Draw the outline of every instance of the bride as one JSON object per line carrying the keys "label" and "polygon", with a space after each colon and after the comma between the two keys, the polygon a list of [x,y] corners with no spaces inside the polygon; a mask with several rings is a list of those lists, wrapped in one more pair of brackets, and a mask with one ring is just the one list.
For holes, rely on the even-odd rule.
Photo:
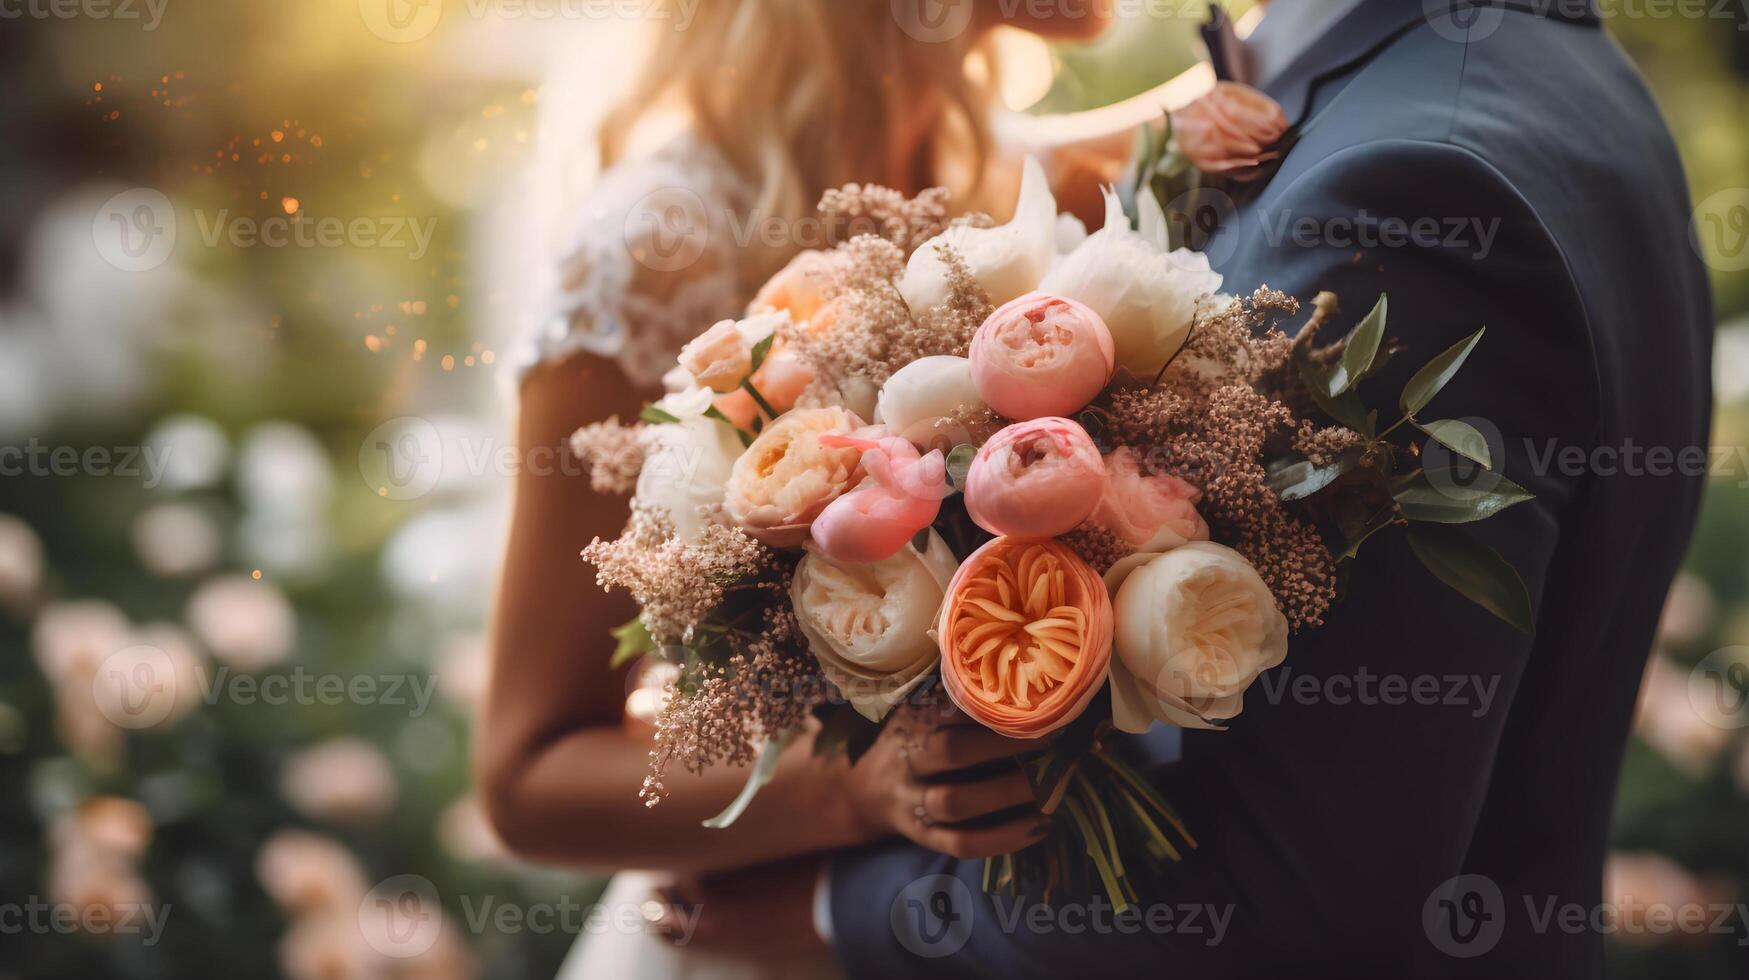
{"label": "bride", "polygon": [[[956,211],[1011,198],[1012,160],[1000,161],[990,139],[990,66],[982,43],[998,21],[1051,36],[1093,36],[1109,21],[1109,0],[1050,5],[1048,15],[978,0],[966,30],[942,39],[888,0],[715,0],[698,6],[685,30],[665,29],[641,78],[599,134],[604,172],[576,226],[547,317],[530,340],[521,365],[517,440],[521,453],[564,446],[577,427],[612,417],[631,418],[660,391],[660,376],[682,344],[719,319],[741,315],[758,288],[809,242],[803,232],[823,191],[852,182],[880,184],[911,195],[931,186],[947,187]],[[491,820],[508,845],[529,859],[578,868],[661,872],[618,875],[603,901],[609,923],[644,922],[637,930],[582,937],[563,970],[566,977],[819,977],[835,972],[814,933],[811,900],[823,853],[896,834],[962,857],[1004,853],[1030,842],[1040,822],[1020,772],[949,786],[930,783],[930,776],[1015,754],[1018,746],[980,728],[944,724],[919,736],[886,735],[853,767],[814,759],[807,737],[789,748],[772,780],[731,829],[701,828],[739,792],[746,770],[720,766],[676,785],[660,806],[648,809],[638,800],[651,742],[625,707],[635,681],[609,665],[615,643],[608,630],[636,614],[624,596],[605,594],[578,553],[594,536],[616,536],[628,516],[621,499],[592,491],[586,478],[523,470],[515,484],[512,519],[494,611],[492,684],[477,747],[477,775]],[[735,921],[768,922],[779,915],[798,923],[794,947],[737,950]],[[628,149],[655,116],[679,109],[686,130],[654,153],[635,159]],[[714,936],[694,935],[686,908],[711,900]]]}

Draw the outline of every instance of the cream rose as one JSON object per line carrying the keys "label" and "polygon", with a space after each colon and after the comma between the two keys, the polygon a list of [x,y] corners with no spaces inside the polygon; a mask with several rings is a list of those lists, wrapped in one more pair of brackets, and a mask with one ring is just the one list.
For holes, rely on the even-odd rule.
{"label": "cream rose", "polygon": [[913,690],[937,663],[940,651],[931,631],[957,563],[940,536],[930,530],[926,546],[920,551],[908,543],[890,558],[871,564],[838,562],[810,546],[792,578],[791,599],[802,630],[826,675],[861,715],[878,722]]}
{"label": "cream rose", "polygon": [[1113,710],[1116,727],[1128,732],[1142,733],[1156,720],[1191,728],[1219,728],[1217,722],[1241,714],[1243,693],[1262,672],[1283,662],[1287,651],[1288,625],[1266,584],[1246,559],[1224,545],[1195,541],[1159,555],[1134,555],[1119,562],[1106,574],[1106,586],[1112,590],[1116,623],[1112,669]]}
{"label": "cream rose", "polygon": [[847,434],[863,426],[861,420],[848,409],[833,407],[792,410],[771,423],[733,464],[725,490],[724,505],[730,519],[772,547],[793,547],[805,541],[809,525],[832,500],[855,487],[862,477],[859,449],[822,446],[819,437],[829,434]]}
{"label": "cream rose", "polygon": [[664,509],[682,540],[691,540],[702,530],[706,521],[700,510],[723,503],[725,485],[742,448],[730,427],[701,414],[711,404],[708,388],[667,396],[656,404],[680,421],[650,427],[643,466],[636,485],[635,499]]}
{"label": "cream rose", "polygon": [[968,358],[949,355],[922,357],[903,366],[890,377],[880,391],[874,418],[876,423],[924,448],[943,448],[934,444],[939,435],[939,424],[959,412],[981,408],[984,404],[973,382]]}

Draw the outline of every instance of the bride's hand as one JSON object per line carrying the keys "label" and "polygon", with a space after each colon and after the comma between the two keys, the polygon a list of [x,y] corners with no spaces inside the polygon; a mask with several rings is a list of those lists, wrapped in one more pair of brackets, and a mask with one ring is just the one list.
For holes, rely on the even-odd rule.
{"label": "bride's hand", "polygon": [[1043,838],[1049,828],[1018,758],[1043,749],[1041,742],[1010,739],[986,729],[955,709],[949,712],[906,705],[886,724],[877,740],[850,769],[846,778],[849,809],[870,838],[897,833],[924,847],[960,858],[982,858],[1019,851]]}

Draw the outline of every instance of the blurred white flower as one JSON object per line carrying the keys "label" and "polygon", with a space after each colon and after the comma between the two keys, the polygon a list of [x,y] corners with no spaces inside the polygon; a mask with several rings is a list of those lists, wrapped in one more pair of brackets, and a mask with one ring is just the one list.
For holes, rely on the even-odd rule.
{"label": "blurred white flower", "polygon": [[470,504],[426,511],[397,528],[385,546],[381,558],[384,579],[398,595],[426,599],[452,610],[476,613],[490,586],[491,564],[478,558],[495,550],[503,532],[503,509],[497,501],[480,501]]}
{"label": "blurred white flower", "polygon": [[489,650],[486,637],[477,632],[455,633],[445,643],[438,662],[438,689],[446,699],[464,712],[473,713],[482,705],[488,679],[489,661]]}
{"label": "blurred white flower", "polygon": [[332,838],[297,829],[283,829],[277,831],[265,841],[256,855],[255,871],[263,890],[284,910],[294,913],[352,911],[368,890],[362,867],[350,850]]}
{"label": "blurred white flower", "polygon": [[1703,640],[1711,623],[1714,606],[1713,593],[1705,581],[1690,572],[1681,572],[1674,580],[1666,598],[1657,630],[1657,644],[1662,648],[1683,647]]}
{"label": "blurred white flower", "polygon": [[1749,396],[1749,320],[1739,319],[1720,326],[1715,333],[1715,347],[1713,363],[1715,394],[1721,406]]}
{"label": "blurred white flower", "polygon": [[104,658],[126,645],[130,627],[126,618],[116,607],[103,600],[79,600],[51,604],[42,611],[34,625],[32,638],[35,657],[44,675],[54,684],[88,685],[91,677]]}
{"label": "blurred white flower", "polygon": [[355,910],[299,916],[281,937],[278,950],[279,971],[289,980],[375,980],[389,975],[389,962],[365,942]]}
{"label": "blurred white flower", "polygon": [[1668,857],[1650,852],[1616,852],[1608,857],[1605,870],[1604,903],[1614,910],[1619,929],[1616,936],[1622,940],[1640,945],[1657,945],[1692,934],[1672,927],[1672,922],[1692,921],[1693,909],[1705,913],[1708,907],[1728,900],[1728,890],[1703,881]]}
{"label": "blurred white flower", "polygon": [[43,551],[40,539],[32,528],[24,521],[10,514],[0,514],[0,602],[21,606],[27,605],[34,600],[41,585],[43,570]]}
{"label": "blurred white flower", "polygon": [[51,856],[48,874],[48,888],[52,901],[80,910],[80,923],[103,923],[112,928],[125,921],[136,921],[140,907],[152,901],[151,890],[136,870],[136,863],[151,840],[152,827],[149,815],[137,802],[117,797],[93,797],[51,820],[49,834]]}
{"label": "blurred white flower", "polygon": [[140,803],[127,798],[112,796],[95,796],[87,799],[71,810],[61,814],[51,823],[51,836],[56,846],[84,846],[136,860],[143,855],[152,838],[153,826],[149,812]]}
{"label": "blurred white flower", "polygon": [[230,459],[229,441],[223,430],[209,418],[193,414],[179,414],[162,419],[145,438],[145,450],[162,465],[160,489],[176,492],[213,486],[223,478]]}
{"label": "blurred white flower", "polygon": [[1692,775],[1702,774],[1724,748],[1730,737],[1730,730],[1714,724],[1696,710],[1689,696],[1690,671],[1659,653],[1649,659],[1643,681],[1635,724],[1636,734],[1673,764]]}
{"label": "blurred white flower", "polygon": [[438,820],[437,836],[444,848],[452,857],[466,861],[488,862],[505,859],[510,853],[491,826],[477,797],[470,795],[456,800],[443,811]]}
{"label": "blurred white flower", "polygon": [[165,503],[148,508],[137,517],[132,528],[133,545],[142,563],[153,574],[164,577],[180,577],[207,571],[218,561],[222,545],[220,530],[201,508],[187,503]]}
{"label": "blurred white flower", "polygon": [[288,600],[275,585],[241,575],[218,577],[202,585],[191,598],[186,613],[187,622],[215,658],[239,670],[251,672],[261,670],[282,660],[291,652],[296,634],[295,614]]}
{"label": "blurred white flower", "polygon": [[378,749],[362,739],[340,736],[296,753],[287,761],[281,775],[281,792],[288,802],[305,815],[317,819],[345,823],[370,821],[386,814],[393,805],[397,792],[396,780],[388,761]]}
{"label": "blurred white flower", "polygon": [[238,485],[249,509],[288,515],[323,515],[331,498],[334,478],[331,465],[323,446],[307,429],[289,422],[269,422],[256,426],[244,436],[238,456]]}

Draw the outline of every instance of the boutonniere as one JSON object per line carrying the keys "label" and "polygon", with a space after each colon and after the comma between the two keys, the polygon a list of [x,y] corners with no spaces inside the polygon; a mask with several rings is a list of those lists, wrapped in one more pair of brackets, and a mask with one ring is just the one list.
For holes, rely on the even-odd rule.
{"label": "boutonniere", "polygon": [[1281,105],[1260,90],[1241,83],[1222,81],[1197,100],[1165,115],[1164,125],[1142,127],[1128,198],[1132,202],[1145,187],[1165,206],[1171,233],[1170,247],[1200,248],[1219,225],[1231,214],[1238,200],[1249,197],[1265,184],[1296,139]]}

